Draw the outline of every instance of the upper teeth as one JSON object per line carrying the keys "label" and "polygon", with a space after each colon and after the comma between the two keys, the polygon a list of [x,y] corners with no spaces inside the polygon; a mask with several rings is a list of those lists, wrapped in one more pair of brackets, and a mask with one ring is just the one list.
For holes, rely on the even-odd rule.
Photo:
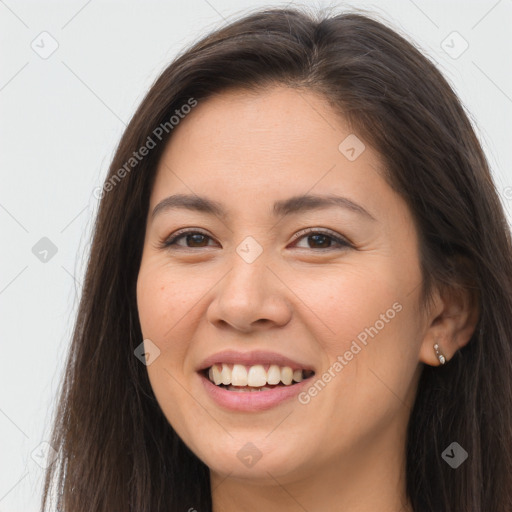
{"label": "upper teeth", "polygon": [[209,368],[208,375],[209,379],[217,385],[221,384],[226,385],[240,386],[261,387],[267,384],[272,385],[276,385],[281,382],[286,385],[291,385],[292,381],[300,382],[304,379],[303,370],[299,369],[293,370],[289,366],[280,367],[277,365],[270,365],[267,372],[263,365],[256,365],[248,367],[240,364],[234,364],[231,368],[228,364],[222,363],[221,365],[215,364]]}

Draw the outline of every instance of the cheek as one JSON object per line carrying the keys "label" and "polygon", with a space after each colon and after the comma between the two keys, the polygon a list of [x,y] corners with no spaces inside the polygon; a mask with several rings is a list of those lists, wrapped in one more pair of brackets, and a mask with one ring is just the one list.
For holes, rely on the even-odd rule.
{"label": "cheek", "polygon": [[[358,339],[364,347],[365,339],[369,338],[368,329],[376,324],[377,332],[392,331],[390,327],[400,315],[397,310],[401,308],[402,293],[396,279],[388,269],[371,267],[372,268],[344,268],[337,272],[330,272],[331,279],[327,280],[313,280],[309,282],[303,292],[308,299],[307,303],[312,305],[311,309],[326,328],[323,343],[331,358],[343,353],[350,348],[351,341]],[[372,333],[376,332],[371,328]]]}
{"label": "cheek", "polygon": [[[182,411],[174,404],[187,403],[190,398],[185,388],[184,369],[189,341],[192,335],[189,331],[197,320],[197,310],[193,307],[198,301],[182,280],[176,279],[176,272],[172,272],[164,266],[146,261],[141,266],[137,282],[137,301],[140,325],[144,339],[150,339],[160,350],[159,356],[146,368],[152,389],[159,404],[168,421],[176,428],[182,429],[186,421]],[[191,408],[187,411],[187,415],[193,417],[198,413]]]}
{"label": "cheek", "polygon": [[390,388],[399,393],[406,392],[417,366],[419,346],[418,339],[417,311],[414,305],[418,295],[411,292],[411,275],[405,277],[397,272],[395,268],[383,261],[381,265],[374,265],[370,268],[346,269],[330,282],[329,290],[316,284],[311,287],[310,299],[320,318],[329,328],[324,336],[318,338],[327,356],[328,363],[323,370],[335,375],[333,389],[339,387],[339,393],[333,393],[329,398],[332,407],[342,404],[350,410],[358,410],[361,404],[377,412],[388,400],[394,401]]}
{"label": "cheek", "polygon": [[161,265],[152,265],[148,264],[141,266],[137,282],[137,302],[140,322],[144,337],[153,338],[161,343],[165,343],[167,333],[171,334],[176,326],[181,323],[180,328],[188,322],[180,322],[180,319],[185,319],[192,310],[195,302],[197,302],[196,295],[191,291],[194,287],[176,278],[176,272],[172,272]]}
{"label": "cheek", "polygon": [[148,260],[145,265],[141,266],[137,283],[137,297],[139,317],[143,337],[148,338],[157,345],[160,350],[160,357],[154,364],[148,367],[149,377],[159,375],[155,383],[158,387],[162,382],[162,378],[169,379],[167,374],[158,375],[160,366],[166,369],[182,381],[182,376],[190,371],[190,350],[198,328],[204,315],[204,303],[206,292],[214,286],[215,281],[203,272],[184,272],[163,263],[159,260],[152,261]]}

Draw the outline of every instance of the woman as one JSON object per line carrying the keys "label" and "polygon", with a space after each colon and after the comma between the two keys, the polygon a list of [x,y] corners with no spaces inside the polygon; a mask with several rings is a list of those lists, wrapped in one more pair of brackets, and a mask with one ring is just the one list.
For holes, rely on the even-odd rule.
{"label": "woman", "polygon": [[429,511],[512,511],[512,356],[512,257],[508,227],[482,149],[456,96],[438,70],[408,42],[381,23],[356,13],[318,19],[299,10],[273,10],[254,13],[204,38],[174,61],[153,85],[123,135],[103,189],[90,258],[52,439],[61,456],[47,473],[43,510],[53,489],[62,511],[207,511],[258,510]]}

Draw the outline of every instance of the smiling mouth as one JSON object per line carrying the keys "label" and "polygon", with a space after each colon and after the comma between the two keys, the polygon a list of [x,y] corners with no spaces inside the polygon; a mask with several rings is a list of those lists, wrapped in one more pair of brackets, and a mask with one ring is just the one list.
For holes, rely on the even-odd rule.
{"label": "smiling mouth", "polygon": [[239,364],[234,364],[218,363],[200,372],[205,378],[218,387],[228,391],[241,392],[256,392],[272,390],[278,387],[290,387],[305,380],[312,378],[315,374],[313,370],[299,369],[293,369],[287,366],[269,365],[257,365],[247,366]]}

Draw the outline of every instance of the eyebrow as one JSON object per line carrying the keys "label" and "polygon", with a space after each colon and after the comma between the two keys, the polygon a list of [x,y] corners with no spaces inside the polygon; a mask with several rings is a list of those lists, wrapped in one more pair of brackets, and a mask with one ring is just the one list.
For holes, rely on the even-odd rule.
{"label": "eyebrow", "polygon": [[[337,207],[343,208],[349,210],[376,222],[376,218],[360,205],[345,197],[333,195],[300,195],[275,202],[273,206],[273,212],[274,216],[282,216],[315,210]],[[181,194],[177,194],[168,197],[159,202],[154,208],[151,215],[153,219],[159,214],[174,209],[183,209],[200,212],[226,219],[229,215],[221,203],[205,197],[195,195]]]}

